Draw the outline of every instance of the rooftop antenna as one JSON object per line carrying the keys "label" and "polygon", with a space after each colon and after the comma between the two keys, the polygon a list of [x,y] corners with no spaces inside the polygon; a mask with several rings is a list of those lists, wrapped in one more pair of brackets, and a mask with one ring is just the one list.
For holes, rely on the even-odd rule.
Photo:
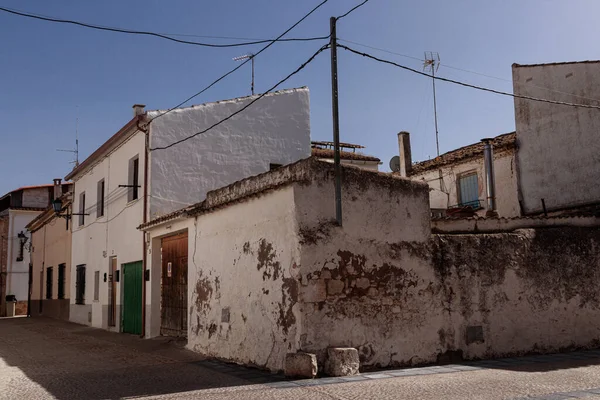
{"label": "rooftop antenna", "polygon": [[439,70],[440,61],[439,52],[425,52],[425,56],[424,61],[423,70],[431,73],[433,88],[433,96],[434,114],[435,128],[436,140],[437,156],[441,155],[440,154],[439,145],[439,138],[437,116],[436,94],[435,79],[435,73]]}
{"label": "rooftop antenna", "polygon": [[241,56],[235,57],[232,59],[235,61],[241,61],[249,59],[251,60],[252,75],[251,82],[251,94],[254,95],[254,74],[255,66],[254,62],[255,54],[250,53]]}
{"label": "rooftop antenna", "polygon": [[79,165],[79,161],[78,154],[79,156],[78,145],[78,106],[77,106],[76,127],[75,149],[57,149],[57,151],[74,153],[75,159],[69,162],[70,164],[74,164],[74,168],[78,167]]}

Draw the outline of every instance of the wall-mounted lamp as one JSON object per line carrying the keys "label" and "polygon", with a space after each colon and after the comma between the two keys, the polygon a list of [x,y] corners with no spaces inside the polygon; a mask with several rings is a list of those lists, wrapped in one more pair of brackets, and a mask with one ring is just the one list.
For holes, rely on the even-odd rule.
{"label": "wall-mounted lamp", "polygon": [[52,203],[54,211],[56,216],[64,218],[68,220],[74,215],[86,215],[84,216],[91,215],[88,213],[70,213],[69,214],[68,209],[66,214],[61,214],[61,213],[63,206],[62,201],[60,198],[56,198]]}
{"label": "wall-mounted lamp", "polygon": [[19,262],[23,261],[24,255],[24,248],[29,238],[27,237],[23,231],[21,231],[17,236],[19,240],[20,248],[19,255],[15,261]]}

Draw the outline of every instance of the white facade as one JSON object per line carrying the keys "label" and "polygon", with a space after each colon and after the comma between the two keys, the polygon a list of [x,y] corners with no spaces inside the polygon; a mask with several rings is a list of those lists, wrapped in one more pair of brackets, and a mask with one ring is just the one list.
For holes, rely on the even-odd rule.
{"label": "white facade", "polygon": [[[28,297],[28,287],[30,255],[29,248],[31,241],[31,235],[25,227],[30,222],[41,213],[39,211],[17,210],[11,209],[8,212],[9,223],[8,238],[6,295],[16,295],[17,302],[26,301]],[[27,241],[22,253],[20,242],[18,235],[21,232],[26,235]],[[47,196],[44,202],[48,203]],[[22,254],[22,259],[18,258]]]}
{"label": "white facade", "polygon": [[[567,106],[515,98],[515,111],[517,138],[519,145],[517,164],[519,172],[519,187],[525,213],[538,213],[543,211],[542,199],[544,199],[547,211],[551,211],[591,204],[600,203],[600,186],[595,183],[600,172],[600,142],[597,135],[600,130],[600,110]],[[600,106],[600,61],[531,65],[512,65],[514,93],[520,95],[565,102]]]}
{"label": "white facade", "polygon": [[[114,328],[108,328],[109,280],[109,268],[115,257],[118,271],[126,263],[143,261],[144,250],[143,233],[136,229],[144,220],[144,194],[147,189],[147,210],[149,218],[168,213],[183,206],[203,200],[207,192],[229,184],[249,176],[268,171],[271,164],[286,164],[310,156],[310,134],[308,88],[281,91],[267,95],[242,113],[205,134],[165,150],[155,148],[167,145],[208,127],[246,105],[256,97],[250,97],[213,103],[175,110],[148,123],[163,112],[153,111],[139,117],[140,126],[133,120],[91,157],[91,161],[86,160],[70,176],[74,180],[73,212],[78,213],[81,209],[81,194],[85,192],[85,223],[80,227],[78,215],[72,218],[73,233],[70,319],[75,322],[121,331],[121,313],[124,296],[122,280],[116,284],[116,315]],[[147,336],[156,322],[155,306],[160,305],[160,291],[157,296],[148,282],[145,306]],[[85,304],[76,304],[77,265],[85,265]],[[138,157],[138,200],[131,200],[131,189],[118,186],[132,183],[131,161]],[[104,179],[104,216],[97,217],[98,183]],[[149,131],[148,187],[144,188],[146,134],[140,128]],[[96,271],[100,277],[98,285],[98,300],[94,299]],[[161,278],[152,274],[150,282]]]}
{"label": "white facade", "polygon": [[[310,137],[309,92],[307,87],[281,91],[267,95],[233,118],[205,133],[169,149],[152,151],[150,159],[150,214],[151,218],[174,211],[185,205],[193,204],[203,200],[209,190],[225,186],[243,178],[268,171],[271,164],[285,165],[310,156]],[[212,103],[175,110],[157,119],[150,124],[150,148],[162,147],[207,128],[245,106],[258,96],[252,96],[243,98]],[[162,113],[160,110],[147,113],[150,119]]]}

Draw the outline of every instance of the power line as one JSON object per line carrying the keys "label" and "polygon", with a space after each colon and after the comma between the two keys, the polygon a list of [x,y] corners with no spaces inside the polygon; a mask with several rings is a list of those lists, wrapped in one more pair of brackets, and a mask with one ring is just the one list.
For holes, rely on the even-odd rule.
{"label": "power line", "polygon": [[357,5],[344,14],[336,18],[338,20],[347,16],[351,13],[365,4],[370,0],[364,0],[363,2]]}
{"label": "power line", "polygon": [[[199,42],[177,39],[167,34],[147,31],[142,31],[91,24],[83,22],[52,17],[44,16],[37,14],[27,13],[22,11],[0,7],[0,11],[3,11],[12,14],[29,18],[51,22],[69,24],[98,30],[129,34],[151,36],[183,44],[193,45],[205,47],[222,48],[239,47],[244,46],[262,44],[272,42],[275,40],[269,39],[264,39],[240,43],[220,44]],[[328,36],[320,37],[300,38],[276,39],[275,41],[284,41],[288,42],[297,41],[310,41],[327,39]],[[184,36],[179,34],[173,34],[179,36]]]}
{"label": "power line", "polygon": [[217,126],[223,123],[244,111],[252,105],[272,91],[277,87],[298,73],[303,69],[311,62],[315,59],[317,55],[328,48],[329,48],[329,44],[323,46],[306,61],[302,64],[294,71],[278,82],[265,92],[257,97],[245,106],[209,127],[177,141],[165,146],[152,148],[150,151],[161,150],[167,149],[190,139],[197,136],[205,133]]}
{"label": "power line", "polygon": [[[175,106],[160,114],[155,117],[148,122],[151,122],[176,109],[196,97],[203,93],[222,80],[242,67],[264,51],[301,23],[323,5],[328,2],[328,0],[324,0],[316,6],[299,20],[275,39],[270,41],[268,44],[259,51],[253,55],[253,57],[247,59],[236,67],[226,73],[201,90],[195,94],[189,97]],[[324,38],[328,38],[328,36]]]}
{"label": "power line", "polygon": [[[344,39],[337,39],[340,41],[383,52],[423,62],[424,59],[396,52],[389,50],[368,45]],[[526,86],[540,89],[555,93],[567,95],[578,98],[593,101],[600,101],[599,99],[596,99],[578,95],[573,93],[565,92],[529,83],[518,82],[514,82],[515,83],[520,86],[526,87]],[[511,83],[514,81],[513,80],[495,76],[474,71],[453,66],[445,64],[442,65],[446,68],[451,69],[485,77]]]}
{"label": "power line", "polygon": [[340,44],[339,47],[355,54],[363,56],[383,63],[392,65],[397,67],[426,77],[459,85],[475,89],[511,97],[516,98],[553,104],[585,108],[596,109],[600,109],[600,106],[591,105],[565,102],[543,99],[529,96],[519,95],[479,86],[459,81],[437,76],[433,77],[427,73],[387,60],[376,57],[369,54],[361,52]]}

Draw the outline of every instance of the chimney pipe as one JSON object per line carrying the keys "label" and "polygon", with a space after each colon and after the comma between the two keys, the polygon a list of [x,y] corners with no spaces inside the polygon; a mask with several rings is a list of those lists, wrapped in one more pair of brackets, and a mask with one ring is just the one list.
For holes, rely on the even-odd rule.
{"label": "chimney pipe", "polygon": [[399,156],[400,160],[400,175],[403,177],[408,177],[412,170],[412,162],[410,140],[410,133],[405,131],[401,131],[398,135]]}
{"label": "chimney pipe", "polygon": [[133,113],[134,117],[137,116],[144,114],[145,110],[144,111],[145,105],[141,104],[134,104],[133,107]]}
{"label": "chimney pipe", "polygon": [[486,217],[497,217],[496,204],[495,178],[494,167],[492,138],[484,138],[482,141],[484,145],[484,158],[485,180],[486,184],[487,206]]}
{"label": "chimney pipe", "polygon": [[54,187],[54,199],[52,200],[59,198],[62,194],[62,179],[60,178],[55,178],[57,179],[53,179]]}

